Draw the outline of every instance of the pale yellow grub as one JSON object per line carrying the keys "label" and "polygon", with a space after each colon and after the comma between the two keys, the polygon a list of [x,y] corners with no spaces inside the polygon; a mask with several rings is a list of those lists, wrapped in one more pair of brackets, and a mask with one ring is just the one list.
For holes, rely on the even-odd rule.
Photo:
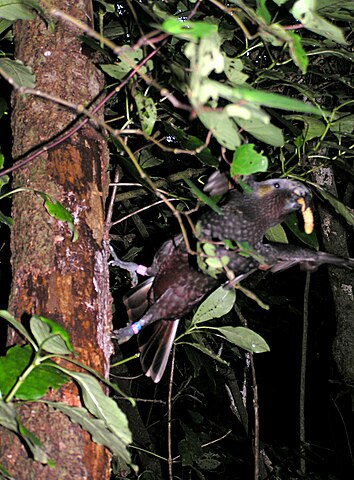
{"label": "pale yellow grub", "polygon": [[314,226],[314,220],[313,213],[310,207],[305,208],[305,202],[303,198],[302,197],[297,200],[297,201],[301,206],[301,210],[304,222],[304,230],[306,234],[310,234],[313,232]]}

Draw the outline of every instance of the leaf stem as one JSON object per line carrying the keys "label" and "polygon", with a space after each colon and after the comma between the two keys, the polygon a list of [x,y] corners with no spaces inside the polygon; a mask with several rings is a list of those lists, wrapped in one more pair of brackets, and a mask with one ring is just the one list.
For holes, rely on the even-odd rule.
{"label": "leaf stem", "polygon": [[5,397],[4,399],[5,403],[10,403],[19,389],[23,384],[26,379],[29,375],[41,362],[41,360],[38,354],[38,352],[36,352],[32,362],[31,363],[18,378],[17,382],[15,384]]}

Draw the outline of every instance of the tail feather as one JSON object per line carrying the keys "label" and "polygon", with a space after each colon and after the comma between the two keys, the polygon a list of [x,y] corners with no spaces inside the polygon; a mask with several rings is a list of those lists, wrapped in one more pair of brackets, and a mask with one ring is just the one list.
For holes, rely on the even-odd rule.
{"label": "tail feather", "polygon": [[275,255],[277,257],[271,268],[271,272],[277,272],[285,270],[295,265],[299,264],[302,269],[308,271],[315,270],[321,265],[326,264],[353,269],[354,267],[354,258],[346,258],[337,256],[329,253],[312,251],[308,249],[290,247],[288,248],[276,246]]}
{"label": "tail feather", "polygon": [[141,354],[140,361],[146,376],[150,377],[155,383],[159,382],[165,370],[173,343],[175,338],[179,321],[178,319],[173,321],[169,320],[163,320],[152,324],[145,328],[138,336],[138,343]]}
{"label": "tail feather", "polygon": [[223,195],[230,189],[229,180],[227,176],[223,173],[217,170],[209,177],[205,186],[204,187],[203,191],[211,195],[212,196]]}
{"label": "tail feather", "polygon": [[142,283],[130,290],[128,294],[123,298],[123,302],[126,308],[129,320],[130,323],[134,322],[140,318],[146,311],[150,304],[150,300],[149,296],[154,279],[154,277],[150,277]]}

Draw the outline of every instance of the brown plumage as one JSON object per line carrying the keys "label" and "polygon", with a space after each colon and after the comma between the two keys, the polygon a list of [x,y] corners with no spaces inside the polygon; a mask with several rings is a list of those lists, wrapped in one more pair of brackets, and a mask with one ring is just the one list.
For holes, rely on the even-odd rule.
{"label": "brown plumage", "polygon": [[[354,260],[339,258],[325,253],[288,245],[264,244],[263,239],[267,229],[282,222],[288,213],[301,209],[304,211],[308,209],[311,197],[310,190],[299,182],[283,179],[275,179],[262,182],[248,181],[249,193],[242,193],[236,190],[230,191],[221,207],[222,215],[210,210],[202,215],[197,223],[197,247],[200,254],[197,268],[194,257],[187,254],[182,234],[164,243],[155,256],[152,266],[146,271],[150,278],[130,291],[124,300],[128,312],[130,323],[127,327],[114,331],[112,336],[121,344],[137,333],[142,367],[146,375],[158,382],[163,375],[175,336],[179,320],[194,309],[209,292],[218,284],[224,283],[227,279],[237,283],[258,269],[269,269],[276,272],[300,263],[304,268],[312,269],[323,263],[329,263],[354,268]],[[214,193],[223,193],[225,189],[225,182],[219,180],[208,189]],[[209,260],[222,260],[219,266]],[[207,258],[204,253],[212,250],[212,255]]]}
{"label": "brown plumage", "polygon": [[130,323],[127,327],[113,332],[113,336],[122,344],[138,332],[138,343],[141,354],[140,359],[144,372],[156,382],[160,380],[164,372],[168,358],[175,336],[179,320],[197,306],[208,292],[217,285],[217,281],[211,277],[200,272],[189,265],[189,256],[185,248],[182,235],[178,235],[173,239],[164,243],[155,256],[152,266],[148,269],[147,274],[152,276],[129,292],[124,300]]}

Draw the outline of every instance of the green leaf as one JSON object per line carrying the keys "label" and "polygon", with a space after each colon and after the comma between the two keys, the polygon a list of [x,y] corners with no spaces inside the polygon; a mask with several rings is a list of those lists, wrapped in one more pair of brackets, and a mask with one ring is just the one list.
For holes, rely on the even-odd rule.
{"label": "green leaf", "polygon": [[297,111],[307,113],[312,113],[317,115],[321,115],[321,110],[314,106],[293,98],[290,98],[274,93],[256,90],[243,86],[231,87],[225,84],[220,83],[213,80],[208,80],[206,83],[209,89],[214,89],[218,92],[219,96],[233,102],[237,102],[243,100],[251,103],[269,107],[292,111]]}
{"label": "green leaf", "polygon": [[246,257],[251,257],[261,264],[266,265],[267,263],[262,255],[261,255],[247,242],[236,242],[236,244],[239,250],[238,255]]}
{"label": "green leaf", "polygon": [[338,43],[345,45],[347,44],[343,33],[341,29],[321,17],[316,11],[316,0],[297,0],[290,11],[295,18],[297,19],[309,30],[332,40]]}
{"label": "green leaf", "polygon": [[352,114],[345,112],[347,113],[341,114],[340,118],[330,125],[330,130],[339,138],[341,138],[349,133],[352,133],[354,129],[354,114]]}
{"label": "green leaf", "polygon": [[301,41],[301,37],[297,34],[288,30],[287,34],[292,39],[289,42],[289,48],[290,54],[295,64],[299,67],[303,74],[306,74],[309,61],[306,53],[302,46]]}
{"label": "green leaf", "polygon": [[44,199],[44,205],[49,215],[56,219],[67,223],[69,229],[72,233],[72,241],[75,242],[78,238],[78,233],[74,225],[74,221],[73,217],[69,211],[58,201],[53,198],[47,194],[43,192],[37,191],[35,189],[35,193],[40,196]]}
{"label": "green leaf", "polygon": [[144,96],[141,92],[136,92],[135,97],[136,105],[137,103],[138,112],[142,128],[147,135],[151,135],[157,118],[157,111],[155,103],[153,99],[149,97]]}
{"label": "green leaf", "polygon": [[234,150],[240,145],[241,141],[239,134],[234,122],[225,112],[213,111],[198,111],[197,113],[199,118],[206,128],[211,131],[214,136],[220,145],[230,150]]}
{"label": "green leaf", "polygon": [[271,15],[269,11],[266,6],[266,0],[257,0],[257,9],[256,11],[257,15],[258,15],[263,18],[266,23],[269,24],[271,21]]}
{"label": "green leaf", "polygon": [[[197,259],[197,263],[199,267],[204,273],[216,278],[225,271],[224,268],[229,263],[230,259],[225,249],[217,251],[215,244],[207,242],[197,242],[197,250],[198,254]],[[197,235],[199,235],[200,229],[200,223],[197,223],[196,228]]]}
{"label": "green leaf", "polygon": [[[10,177],[8,175],[4,175],[0,177],[0,193],[4,185],[8,184]],[[1,164],[0,168],[3,168],[4,157],[0,152],[0,162]]]}
{"label": "green leaf", "polygon": [[0,222],[10,227],[13,225],[13,221],[12,217],[7,216],[0,212]]}
{"label": "green leaf", "polygon": [[192,325],[198,324],[207,321],[211,319],[218,318],[228,313],[232,308],[235,302],[236,297],[236,293],[234,288],[227,288],[219,287],[207,297],[199,307],[192,320]]}
{"label": "green leaf", "polygon": [[[101,7],[103,7],[104,11],[110,13],[116,13],[116,5],[112,4],[110,4],[106,1],[101,0],[97,0]],[[121,34],[124,34],[124,28],[122,26],[123,33]]]}
{"label": "green leaf", "polygon": [[217,92],[210,87],[207,81],[207,76],[213,72],[218,73],[222,73],[224,69],[224,57],[220,48],[221,41],[219,35],[216,33],[200,40],[199,44],[194,44],[191,42],[185,47],[184,52],[189,59],[191,63],[190,90],[189,99],[196,110],[210,98],[217,98]]}
{"label": "green leaf", "polygon": [[35,86],[35,77],[32,73],[31,68],[24,65],[18,60],[12,60],[8,58],[0,58],[0,74],[12,85],[18,88],[20,87],[31,88],[33,89]]}
{"label": "green leaf", "polygon": [[36,346],[35,345],[30,335],[30,334],[23,325],[19,322],[8,312],[4,310],[0,310],[0,317],[4,318],[5,320],[27,340],[34,346]]}
{"label": "green leaf", "polygon": [[203,345],[199,344],[201,343],[192,342],[178,341],[177,340],[176,345],[187,345],[196,349],[213,359],[213,360],[218,362],[225,366],[227,365],[228,367],[229,363],[224,360],[219,356],[217,355],[211,350]]}
{"label": "green leaf", "polygon": [[2,18],[13,21],[18,20],[33,20],[35,17],[35,15],[31,8],[31,4],[39,6],[36,2],[28,2],[21,0],[0,0],[0,18]]}
{"label": "green leaf", "polygon": [[[181,129],[167,123],[164,126],[167,133],[173,136],[177,139],[180,144],[182,148],[190,150],[196,150],[203,146],[204,146],[204,142],[195,136],[189,135]],[[195,153],[195,155],[201,162],[209,166],[217,167],[219,164],[216,158],[212,154],[208,147],[205,147]]]}
{"label": "green leaf", "polygon": [[[101,69],[106,73],[112,77],[116,79],[121,80],[143,59],[143,53],[142,49],[134,49],[128,45],[123,45],[120,49],[119,58],[119,62],[112,64],[100,64]],[[148,61],[145,65],[140,68],[140,72],[145,74],[147,71],[152,69],[153,65],[152,61]]]}
{"label": "green leaf", "polygon": [[342,216],[349,225],[354,226],[354,215],[352,211],[345,206],[342,202],[325,190],[323,189],[318,189],[318,191],[323,198],[328,201],[338,214]]}
{"label": "green leaf", "polygon": [[141,150],[137,157],[139,164],[143,169],[151,168],[160,165],[165,162],[160,158],[156,157],[150,150]]}
{"label": "green leaf", "polygon": [[277,225],[268,229],[265,236],[266,236],[267,240],[271,241],[271,242],[287,244],[289,243],[285,232],[283,228],[280,224]]}
{"label": "green leaf", "polygon": [[287,217],[284,222],[286,226],[290,229],[293,234],[298,238],[306,245],[316,250],[319,250],[319,246],[317,237],[315,231],[310,234],[306,234],[304,231],[303,222],[299,225],[299,215],[295,213],[290,213]]}
{"label": "green leaf", "polygon": [[266,352],[270,350],[268,345],[262,337],[255,332],[245,327],[236,327],[229,326],[225,327],[220,327],[214,328],[227,338],[227,340],[241,348],[253,353],[261,353]]}
{"label": "green leaf", "polygon": [[0,35],[2,35],[5,31],[11,27],[14,22],[9,20],[3,19],[0,18]]}
{"label": "green leaf", "polygon": [[103,72],[104,72],[111,77],[118,80],[122,80],[130,71],[133,67],[122,62],[118,64],[100,64],[100,66]]}
{"label": "green leaf", "polygon": [[[57,389],[62,385],[68,382],[69,378],[61,372],[57,370],[53,362],[47,360],[34,368],[24,380],[22,384],[16,392],[16,398],[22,400],[33,401],[43,397],[49,388]],[[5,357],[0,357],[0,390],[5,397],[17,382],[19,378],[30,364],[33,357],[33,350],[29,345],[23,346],[16,345],[8,350]]]}
{"label": "green leaf", "polygon": [[[181,461],[183,467],[193,464],[196,459],[201,457],[203,452],[201,442],[200,436],[195,432],[187,425],[181,422],[181,426],[183,429],[185,434],[185,438],[180,441],[178,445],[178,450],[181,456]],[[205,476],[198,475],[197,478],[201,480],[205,480]]]}
{"label": "green leaf", "polygon": [[254,137],[259,140],[270,145],[277,147],[284,145],[285,141],[281,129],[271,124],[265,124],[264,122],[257,119],[244,120],[239,118],[235,119],[235,120],[238,125],[249,133]]}
{"label": "green leaf", "polygon": [[254,173],[267,171],[268,167],[268,159],[264,156],[257,152],[254,148],[254,144],[244,144],[237,148],[233,156],[230,173],[232,177],[236,175],[250,175]]}
{"label": "green leaf", "polygon": [[268,125],[270,122],[270,118],[268,114],[264,111],[257,105],[254,105],[250,103],[240,102],[227,104],[223,111],[230,117],[233,117],[237,122],[239,118],[240,119],[248,121],[251,120],[257,120],[262,123]]}
{"label": "green leaf", "polygon": [[40,441],[33,433],[26,429],[24,425],[18,420],[19,433],[23,440],[25,441],[33,456],[34,460],[39,462],[43,464],[51,464],[52,462],[48,457],[45,451],[42,447],[42,443]]}
{"label": "green leaf", "polygon": [[326,127],[322,121],[321,120],[310,117],[309,117],[304,120],[306,125],[303,131],[304,142],[305,141],[309,141],[313,139],[314,138],[318,138],[322,136],[322,135],[325,131]]}
{"label": "green leaf", "polygon": [[237,58],[230,58],[224,54],[225,65],[224,70],[225,74],[230,82],[235,85],[239,85],[245,83],[248,77],[248,75],[242,72],[243,67],[243,63],[241,59]]}
{"label": "green leaf", "polygon": [[47,318],[35,315],[30,320],[30,326],[32,333],[40,347],[45,351],[56,354],[65,355],[74,353],[74,350],[70,342],[68,332],[55,322]]}
{"label": "green leaf", "polygon": [[0,398],[0,425],[12,431],[18,432],[17,416],[17,412],[16,411],[13,403],[6,403],[2,400]]}
{"label": "green leaf", "polygon": [[159,29],[165,32],[183,39],[194,39],[194,40],[205,37],[217,32],[217,25],[214,25],[204,22],[182,21],[174,17],[168,17],[159,27]]}
{"label": "green leaf", "polygon": [[0,399],[0,424],[19,435],[26,444],[28,448],[31,452],[35,461],[38,461],[44,464],[49,463],[49,460],[45,452],[41,447],[42,447],[41,443],[37,437],[26,429],[20,421],[17,415],[14,405],[11,403],[6,403]]}
{"label": "green leaf", "polygon": [[288,115],[284,118],[291,120],[296,120],[300,121],[304,123],[303,134],[303,140],[306,142],[315,138],[321,137],[324,132],[326,127],[322,121],[318,119],[305,115]]}
{"label": "green leaf", "polygon": [[103,420],[92,417],[85,408],[79,407],[71,407],[59,402],[45,402],[55,409],[59,410],[70,418],[70,420],[78,424],[92,436],[92,440],[97,443],[106,446],[113,454],[118,456],[127,463],[131,462],[130,454],[127,450],[127,444],[123,442],[121,438],[115,434],[108,428]]}
{"label": "green leaf", "polygon": [[222,73],[224,70],[224,57],[221,50],[221,39],[216,31],[199,41],[198,45],[194,45],[191,43],[186,46],[184,54],[191,60],[194,69],[191,80],[191,85],[192,87],[195,80],[199,81],[213,72],[218,73]]}
{"label": "green leaf", "polygon": [[126,445],[132,442],[131,433],[129,429],[127,419],[124,413],[119,408],[116,402],[104,394],[97,380],[93,377],[84,373],[70,371],[61,367],[62,370],[69,375],[79,384],[81,391],[84,405],[93,416],[104,421],[106,427],[120,439]]}
{"label": "green leaf", "polygon": [[216,469],[224,464],[223,459],[220,455],[212,453],[203,453],[203,455],[199,457],[195,460],[197,464],[202,470],[206,470],[212,472],[216,470]]}
{"label": "green leaf", "polygon": [[11,476],[9,472],[0,464],[0,473],[2,476],[3,480],[17,480],[12,476]]}
{"label": "green leaf", "polygon": [[212,210],[221,215],[222,211],[220,207],[207,195],[203,192],[188,178],[184,176],[182,178],[189,187],[194,195],[200,200],[211,208]]}

